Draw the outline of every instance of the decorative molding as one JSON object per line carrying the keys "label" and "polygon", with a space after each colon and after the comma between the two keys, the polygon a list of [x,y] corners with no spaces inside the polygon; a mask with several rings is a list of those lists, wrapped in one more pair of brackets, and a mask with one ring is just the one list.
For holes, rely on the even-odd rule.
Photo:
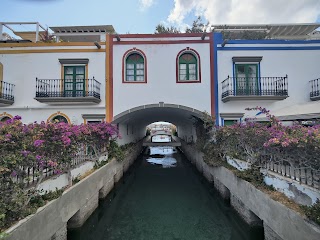
{"label": "decorative molding", "polygon": [[223,118],[243,118],[244,114],[245,113],[220,113],[220,117]]}
{"label": "decorative molding", "polygon": [[89,60],[88,58],[75,58],[73,59],[59,59],[59,62],[62,64],[88,64]]}
{"label": "decorative molding", "polygon": [[104,114],[82,114],[82,118],[85,119],[104,119],[106,115]]}
{"label": "decorative molding", "polygon": [[232,61],[235,62],[261,62],[261,61],[263,57],[261,56],[234,56],[236,57],[232,57]]}

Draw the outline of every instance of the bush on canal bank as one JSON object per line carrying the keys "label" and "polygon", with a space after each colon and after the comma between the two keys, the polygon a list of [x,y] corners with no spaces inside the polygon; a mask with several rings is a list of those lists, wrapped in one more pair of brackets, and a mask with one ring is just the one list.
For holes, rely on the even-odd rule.
{"label": "bush on canal bank", "polygon": [[[269,192],[274,190],[265,184],[263,180],[263,176],[260,172],[260,168],[265,166],[270,163],[274,163],[284,166],[289,166],[294,169],[307,169],[314,174],[313,184],[319,184],[320,166],[320,125],[308,127],[300,125],[284,126],[264,108],[256,107],[248,110],[259,110],[269,118],[269,123],[260,123],[247,119],[244,123],[239,123],[229,126],[218,127],[214,125],[214,120],[205,113],[203,119],[196,119],[195,124],[197,131],[197,138],[196,147],[204,153],[204,159],[206,163],[212,166],[224,166],[232,169],[237,176],[251,183],[260,189]],[[243,171],[236,170],[227,163],[227,157],[243,160],[251,165],[251,169]],[[319,208],[319,201],[314,206],[302,208],[307,217],[319,224],[320,215]],[[300,207],[294,206],[293,208],[299,212],[302,212]],[[290,204],[293,205],[292,201],[284,200]],[[276,198],[284,198],[277,195]]]}
{"label": "bush on canal bank", "polygon": [[[14,222],[22,218],[35,211],[38,206],[50,199],[44,199],[36,189],[46,177],[53,175],[57,175],[65,172],[70,173],[71,168],[77,164],[73,162],[80,150],[86,154],[98,155],[100,150],[108,148],[109,142],[118,137],[118,131],[115,127],[108,123],[73,125],[61,122],[59,123],[50,123],[46,122],[27,124],[22,124],[20,116],[14,118],[0,124],[0,226],[0,230],[9,226]],[[56,197],[60,194],[48,193],[50,197]]]}

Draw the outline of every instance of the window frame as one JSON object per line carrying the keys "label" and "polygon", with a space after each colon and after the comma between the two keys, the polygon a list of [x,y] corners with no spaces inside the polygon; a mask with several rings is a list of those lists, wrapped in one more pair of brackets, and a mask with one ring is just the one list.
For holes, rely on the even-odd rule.
{"label": "window frame", "polygon": [[[235,94],[237,95],[238,85],[237,78],[238,75],[237,70],[237,66],[242,65],[246,66],[246,67],[250,65],[256,65],[256,79],[257,77],[256,84],[256,89],[257,95],[256,93],[257,96],[261,89],[261,69],[260,64],[263,58],[262,56],[234,56],[233,58],[232,56],[233,68],[233,89]],[[246,80],[247,86],[248,89],[248,80]],[[247,93],[249,92],[247,89]],[[246,74],[247,76],[247,71]]]}
{"label": "window frame", "polygon": [[[122,65],[122,83],[135,84],[146,84],[147,82],[147,59],[145,54],[142,50],[135,48],[127,50],[123,56]],[[129,80],[128,82],[127,77],[127,63],[128,57],[129,57],[134,54],[137,54],[141,56],[143,60],[143,69],[144,76],[143,74],[144,79],[143,81]],[[134,76],[134,78],[135,80],[137,76],[143,76],[141,75],[137,75],[137,70],[142,70],[142,69],[137,69],[136,67],[137,63],[135,63],[134,66],[134,68],[130,70],[134,70],[134,74],[129,76]]]}
{"label": "window frame", "polygon": [[[178,54],[176,58],[176,83],[201,83],[201,61],[199,53],[195,50],[188,47],[185,49],[181,50]],[[180,63],[180,58],[185,54],[192,54],[194,57],[196,61],[196,79],[194,80],[180,80],[180,64],[184,64],[182,63]],[[186,68],[186,76],[188,76],[190,75],[188,69],[189,63]]]}
{"label": "window frame", "polygon": [[[234,71],[235,81],[234,85],[235,89],[234,88],[235,92],[239,92],[240,87],[239,86],[238,78],[238,73],[237,68],[241,66],[245,67],[244,68],[245,80],[246,87],[245,92],[246,90],[245,94],[240,94],[243,95],[251,95],[250,93],[252,90],[257,93],[253,95],[258,95],[258,94],[260,90],[260,63],[255,62],[249,63],[243,62],[245,63],[239,62],[241,63],[235,62],[234,65]],[[255,66],[256,70],[255,83],[255,89],[250,89],[250,83],[248,73],[249,75],[248,70],[249,66]]]}
{"label": "window frame", "polygon": [[[65,64],[67,65],[63,65],[63,84],[62,89],[63,87],[63,92],[64,96],[69,97],[69,95],[65,93],[70,92],[72,92],[72,96],[71,94],[70,97],[84,97],[88,94],[86,94],[87,91],[88,79],[86,78],[87,74],[87,65],[79,65]],[[83,81],[81,82],[77,82],[77,75],[84,75]],[[66,84],[68,83],[72,83],[72,90],[66,90]],[[66,68],[73,68],[73,73],[71,74],[67,74],[66,72]],[[76,71],[77,68],[82,68],[84,72],[83,74],[77,74]],[[70,81],[66,82],[66,77],[67,75],[70,76],[72,75],[73,77],[72,81]],[[77,90],[77,85],[78,83],[82,83],[82,90]],[[82,93],[83,94],[79,95],[76,93],[81,91]]]}

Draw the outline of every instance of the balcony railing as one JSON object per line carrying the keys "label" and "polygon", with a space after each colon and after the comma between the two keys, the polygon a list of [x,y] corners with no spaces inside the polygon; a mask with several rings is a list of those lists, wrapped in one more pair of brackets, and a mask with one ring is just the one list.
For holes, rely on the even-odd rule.
{"label": "balcony railing", "polygon": [[310,99],[314,101],[316,100],[320,100],[320,78],[317,78],[319,79],[315,79],[308,82],[310,82],[311,90],[310,95]]}
{"label": "balcony railing", "polygon": [[225,102],[232,100],[282,100],[288,97],[288,76],[282,77],[229,77],[222,82],[222,101]]}
{"label": "balcony railing", "polygon": [[78,79],[74,80],[64,79],[40,79],[36,78],[36,95],[35,99],[41,102],[48,103],[76,103],[80,102],[93,103],[100,103],[100,93],[101,83],[94,79]]}
{"label": "balcony railing", "polygon": [[12,105],[14,102],[14,86],[16,85],[2,81],[0,81],[0,106],[3,105],[3,106],[8,105]]}

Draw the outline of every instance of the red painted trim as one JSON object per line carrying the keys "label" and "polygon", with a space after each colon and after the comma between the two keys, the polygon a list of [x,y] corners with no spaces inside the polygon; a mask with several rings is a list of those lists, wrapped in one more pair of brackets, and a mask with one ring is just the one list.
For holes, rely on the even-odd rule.
{"label": "red painted trim", "polygon": [[[145,54],[142,50],[135,48],[131,49],[130,49],[125,52],[122,59],[122,83],[129,84],[146,84],[147,82],[147,59]],[[144,59],[144,81],[132,81],[134,82],[125,81],[125,61],[128,55],[132,53],[138,53],[142,55]]]}
{"label": "red painted trim", "polygon": [[[176,83],[201,83],[201,62],[199,53],[194,49],[190,48],[187,48],[182,50],[177,54],[176,61]],[[197,55],[198,74],[197,74],[199,78],[198,80],[188,81],[180,81],[179,78],[179,57],[185,52],[189,52],[193,54]]]}
{"label": "red painted trim", "polygon": [[[214,35],[210,34],[210,87],[211,105],[211,116],[213,117],[217,117],[219,116],[215,116],[215,92],[214,75],[214,71],[217,71],[217,69],[214,69],[214,53],[213,48],[214,44],[213,40],[213,36]],[[215,60],[217,60],[216,58]]]}
{"label": "red painted trim", "polygon": [[[174,38],[183,37],[202,37],[203,33],[177,33],[175,34],[172,33],[168,34],[123,34],[117,35],[121,38],[166,38],[170,37]],[[210,33],[209,33],[205,36],[209,36],[212,34]],[[115,38],[116,38],[115,34],[114,37]]]}
{"label": "red painted trim", "polygon": [[114,93],[113,86],[113,42],[111,37],[110,36],[109,47],[110,54],[109,65],[109,78],[110,82],[109,92],[110,106],[109,110],[110,122],[113,120],[113,91]]}
{"label": "red painted trim", "polygon": [[210,43],[210,41],[208,40],[168,40],[160,41],[162,40],[146,41],[137,41],[131,40],[133,41],[113,41],[114,43],[114,45],[127,45],[136,44],[134,45],[143,44],[191,44],[195,43],[199,44],[206,43]]}

